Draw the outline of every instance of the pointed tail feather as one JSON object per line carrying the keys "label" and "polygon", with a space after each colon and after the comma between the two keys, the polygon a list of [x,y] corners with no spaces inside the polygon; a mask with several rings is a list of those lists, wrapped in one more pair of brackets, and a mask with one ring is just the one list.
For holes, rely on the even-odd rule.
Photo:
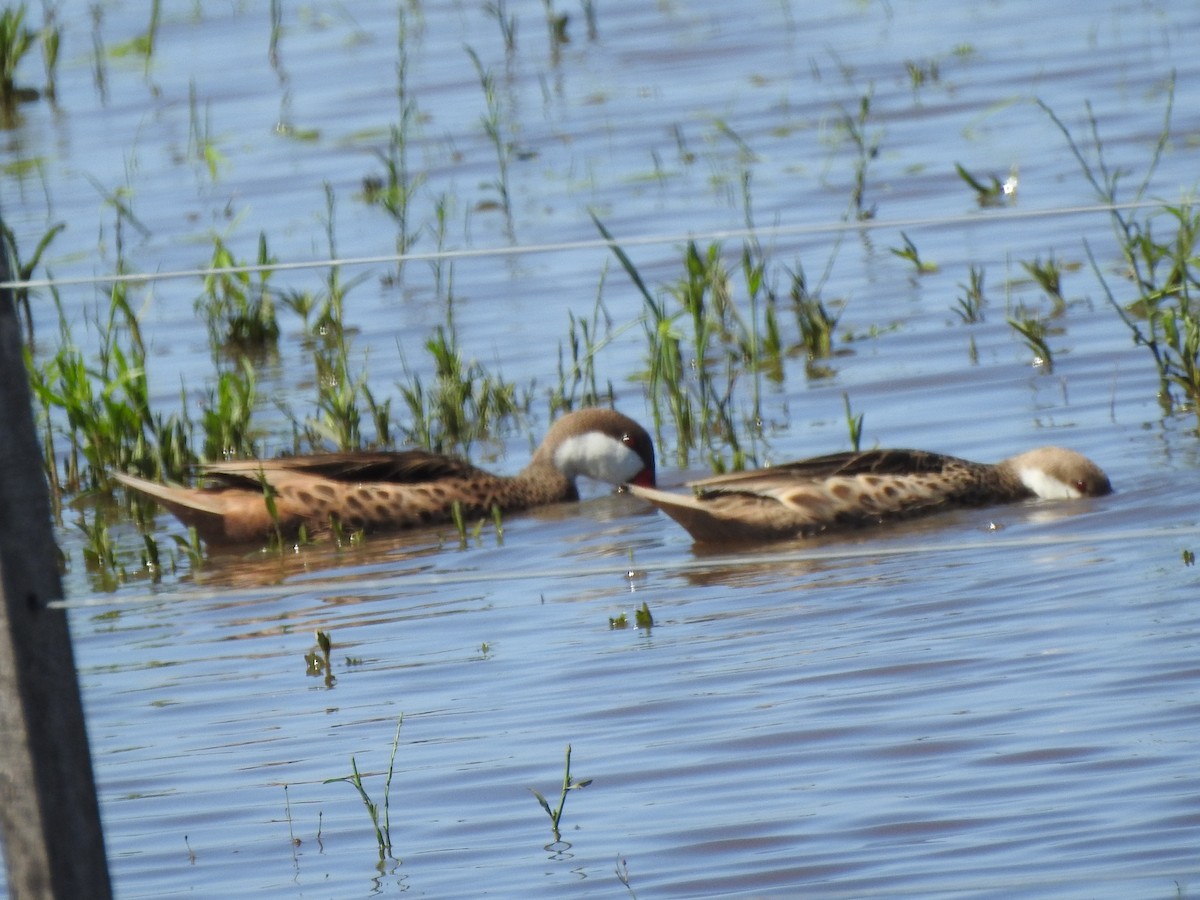
{"label": "pointed tail feather", "polygon": [[694,540],[701,542],[714,541],[736,538],[736,532],[693,495],[672,493],[653,488],[629,485],[628,488],[634,495],[646,500],[673,519],[692,535]]}
{"label": "pointed tail feather", "polygon": [[222,515],[225,510],[218,494],[211,494],[177,485],[157,483],[137,476],[117,472],[113,477],[127,487],[153,498],[161,503],[173,512],[180,508],[193,512],[215,515]]}
{"label": "pointed tail feather", "polygon": [[[223,492],[192,489],[177,485],[162,484],[124,473],[114,473],[114,478],[127,487],[152,498],[185,524],[194,528],[207,543],[227,543],[251,540],[263,530],[258,522],[241,522],[234,508],[238,500]],[[252,518],[262,518],[265,513]]]}

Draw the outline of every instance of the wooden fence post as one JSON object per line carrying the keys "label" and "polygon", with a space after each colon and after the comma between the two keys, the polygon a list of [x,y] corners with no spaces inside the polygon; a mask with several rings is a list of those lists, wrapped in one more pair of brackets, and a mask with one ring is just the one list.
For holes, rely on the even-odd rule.
{"label": "wooden fence post", "polygon": [[[112,896],[88,743],[65,609],[50,609],[47,604],[62,597],[47,485],[43,472],[22,351],[21,334],[13,289],[0,288],[0,641],[0,842],[3,846],[9,891],[13,900],[40,900],[44,898],[94,898],[108,900]],[[11,279],[8,247],[0,246],[0,283]]]}

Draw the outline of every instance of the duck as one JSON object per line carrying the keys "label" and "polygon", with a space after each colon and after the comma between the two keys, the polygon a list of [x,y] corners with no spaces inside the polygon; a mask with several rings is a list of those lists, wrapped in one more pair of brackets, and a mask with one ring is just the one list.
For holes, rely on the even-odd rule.
{"label": "duck", "polygon": [[805,537],[925,515],[943,510],[1014,502],[1027,499],[1069,500],[1106,495],[1113,490],[1106,474],[1092,460],[1070,449],[1049,446],[1035,449],[991,465],[933,452],[905,449],[883,449],[837,453],[762,469],[724,474],[689,483],[694,495],[667,492],[652,486],[630,486],[631,493],[648,501],[685,528],[696,542],[763,541]]}
{"label": "duck", "polygon": [[278,533],[292,539],[303,530],[311,536],[329,531],[333,520],[349,531],[395,530],[449,521],[457,503],[465,517],[490,516],[495,507],[506,513],[579,498],[576,480],[580,475],[615,485],[655,486],[655,462],[652,438],[640,424],[613,409],[585,408],[566,414],[552,425],[526,467],[514,476],[492,474],[459,458],[416,449],[397,451],[357,451],[259,459],[214,461],[198,467],[208,483],[200,488],[156,482],[129,473],[114,473],[115,479],[127,488],[151,498],[197,532],[208,545],[232,545],[266,541]]}

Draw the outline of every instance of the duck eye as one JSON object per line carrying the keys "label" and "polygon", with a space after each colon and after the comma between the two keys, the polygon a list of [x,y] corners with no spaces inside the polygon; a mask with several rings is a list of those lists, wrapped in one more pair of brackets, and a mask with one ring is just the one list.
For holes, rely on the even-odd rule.
{"label": "duck eye", "polygon": [[1075,489],[1081,494],[1087,494],[1088,490],[1086,482],[1079,480],[1074,483]]}
{"label": "duck eye", "polygon": [[628,433],[623,433],[621,438],[621,442],[625,445],[629,447],[633,447],[636,443],[634,438]]}

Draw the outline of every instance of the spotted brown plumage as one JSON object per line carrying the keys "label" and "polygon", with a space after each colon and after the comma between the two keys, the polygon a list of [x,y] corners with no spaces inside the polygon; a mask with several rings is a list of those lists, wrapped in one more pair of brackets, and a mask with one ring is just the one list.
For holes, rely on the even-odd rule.
{"label": "spotted brown plumage", "polygon": [[[292,537],[303,527],[312,535],[328,529],[334,518],[349,531],[399,529],[449,520],[456,502],[467,517],[489,516],[494,506],[506,512],[578,498],[576,477],[585,476],[618,485],[627,483],[653,487],[655,480],[654,450],[649,434],[633,420],[612,410],[593,408],[566,414],[553,425],[525,469],[513,476],[495,475],[457,458],[419,450],[393,452],[369,451],[216,462],[201,467],[209,486],[194,488],[158,483],[120,472],[114,476],[124,485],[153,498],[211,544],[234,544],[265,540],[278,530]],[[268,494],[276,510],[273,517],[267,503]]]}
{"label": "spotted brown plumage", "polygon": [[766,540],[800,537],[928,514],[944,509],[1011,502],[1029,498],[1070,499],[1107,494],[1112,490],[1106,474],[1089,459],[1071,450],[1045,446],[991,465],[930,452],[913,450],[880,450],[835,454],[758,470],[730,473],[690,483],[695,495],[680,495],[650,488],[630,488],[682,525],[698,542]]}

